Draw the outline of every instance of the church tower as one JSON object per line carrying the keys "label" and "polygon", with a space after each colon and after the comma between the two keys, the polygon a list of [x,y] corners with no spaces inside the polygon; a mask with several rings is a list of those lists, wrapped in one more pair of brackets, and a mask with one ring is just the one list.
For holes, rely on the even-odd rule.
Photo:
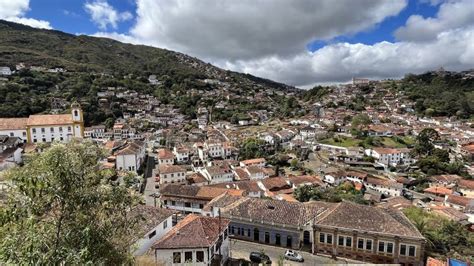
{"label": "church tower", "polygon": [[83,122],[83,115],[82,110],[80,106],[77,102],[75,102],[71,105],[72,113],[72,118],[74,122]]}

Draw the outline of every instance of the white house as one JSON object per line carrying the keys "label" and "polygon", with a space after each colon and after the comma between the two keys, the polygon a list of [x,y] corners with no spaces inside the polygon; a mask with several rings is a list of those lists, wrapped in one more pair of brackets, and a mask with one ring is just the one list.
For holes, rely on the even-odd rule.
{"label": "white house", "polygon": [[254,158],[256,159],[251,159],[240,161],[239,165],[242,167],[253,166],[264,167],[266,163],[266,162],[265,158]]}
{"label": "white house", "polygon": [[190,152],[188,148],[184,147],[176,147],[176,145],[173,149],[173,154],[175,155],[177,163],[183,163],[188,161],[189,159],[189,154]]}
{"label": "white house", "polygon": [[174,211],[163,208],[158,208],[151,206],[139,205],[131,210],[130,215],[137,219],[135,238],[133,240],[132,251],[134,256],[140,256],[147,252],[151,248],[153,244],[170,231],[173,226],[173,219]]}
{"label": "white house", "polygon": [[167,149],[159,149],[158,152],[158,160],[159,164],[174,164],[174,160],[175,158],[174,153]]}
{"label": "white house", "polygon": [[158,168],[159,174],[159,180],[160,184],[177,183],[182,183],[182,184],[186,183],[186,169],[182,168],[181,166],[168,164],[160,164]]}
{"label": "white house", "polygon": [[202,175],[206,177],[210,182],[212,184],[220,183],[229,182],[233,181],[234,175],[234,174],[230,168],[226,166],[211,166],[205,168],[201,171]]}
{"label": "white house", "polygon": [[392,166],[412,164],[413,160],[410,155],[410,150],[406,148],[394,149],[396,148],[374,148],[365,150],[366,155],[374,157],[376,160],[376,162],[382,164],[386,166]]}
{"label": "white house", "polygon": [[196,214],[190,214],[181,221],[152,246],[155,251],[155,259],[156,263],[161,263],[165,265],[224,265],[227,261],[229,257],[230,247],[229,243],[228,226],[230,222],[228,219],[195,215]]}
{"label": "white house", "polygon": [[10,68],[8,67],[0,67],[0,75],[9,76],[13,73],[12,72]]}
{"label": "white house", "polygon": [[27,141],[27,129],[26,131],[28,118],[0,118],[0,135],[5,135],[11,137],[15,137],[20,138],[22,142],[26,143]]}
{"label": "white house", "polygon": [[363,183],[366,187],[388,196],[402,196],[403,184],[399,183],[395,181],[384,179],[369,177],[367,177],[365,181]]}
{"label": "white house", "polygon": [[115,152],[116,162],[116,170],[124,170],[136,172],[141,166],[144,162],[145,157],[146,153],[146,146],[144,142],[136,140],[128,143],[123,147],[119,150]]}

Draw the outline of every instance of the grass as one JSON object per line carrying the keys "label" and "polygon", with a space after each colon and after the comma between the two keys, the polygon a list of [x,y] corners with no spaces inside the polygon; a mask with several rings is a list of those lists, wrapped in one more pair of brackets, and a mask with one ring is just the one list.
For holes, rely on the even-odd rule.
{"label": "grass", "polygon": [[[373,140],[372,145],[366,144],[366,148],[376,147],[399,148],[404,148],[408,145],[414,144],[414,138],[406,136],[404,137],[374,137]],[[320,143],[342,147],[357,147],[365,141],[361,139],[346,137],[332,137],[334,138],[329,138],[319,141]],[[397,141],[397,138],[401,140],[402,141]]]}

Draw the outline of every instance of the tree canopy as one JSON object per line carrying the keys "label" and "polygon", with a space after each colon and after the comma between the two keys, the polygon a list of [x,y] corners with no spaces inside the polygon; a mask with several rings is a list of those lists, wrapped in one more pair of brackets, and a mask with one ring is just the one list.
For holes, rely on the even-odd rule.
{"label": "tree canopy", "polygon": [[112,173],[107,170],[101,170],[98,160],[104,156],[103,151],[93,144],[88,142],[81,143],[73,142],[67,144],[54,144],[41,154],[33,156],[25,166],[12,169],[5,175],[11,185],[7,188],[8,198],[0,211],[0,261],[7,264],[34,265],[85,264],[123,264],[130,260],[130,237],[136,223],[133,218],[127,216],[128,210],[137,203],[138,198],[124,186],[111,184],[110,178]]}

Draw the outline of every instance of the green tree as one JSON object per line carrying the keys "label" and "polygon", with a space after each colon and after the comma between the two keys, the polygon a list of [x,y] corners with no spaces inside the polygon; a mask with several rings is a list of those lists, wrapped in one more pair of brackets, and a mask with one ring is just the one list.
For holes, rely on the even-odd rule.
{"label": "green tree", "polygon": [[371,122],[371,121],[370,117],[366,114],[358,114],[353,117],[351,127],[352,125],[352,128],[360,130],[361,128],[370,124]]}
{"label": "green tree", "polygon": [[98,161],[106,154],[91,142],[72,142],[68,144],[54,144],[41,154],[33,156],[25,166],[10,170],[6,175],[11,184],[7,192],[9,197],[0,211],[0,262],[5,264],[34,265],[54,265],[65,264],[80,265],[84,264],[95,265],[107,264],[114,265],[124,264],[130,261],[130,236],[136,224],[135,220],[127,215],[128,210],[137,203],[137,198],[125,186],[113,185],[110,180],[111,172],[100,168]]}
{"label": "green tree", "polygon": [[439,133],[434,129],[432,128],[425,128],[420,132],[416,138],[415,146],[414,149],[414,153],[419,156],[427,155],[431,155],[434,149],[434,145],[433,142],[440,139]]}

